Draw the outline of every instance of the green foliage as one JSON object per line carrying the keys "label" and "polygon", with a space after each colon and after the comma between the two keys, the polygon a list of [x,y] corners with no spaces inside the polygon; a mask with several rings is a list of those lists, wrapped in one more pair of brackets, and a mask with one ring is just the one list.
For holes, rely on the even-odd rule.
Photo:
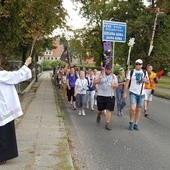
{"label": "green foliage", "polygon": [[43,61],[41,64],[44,71],[51,70],[56,66],[65,67],[65,63],[61,61],[57,60],[58,61]]}
{"label": "green foliage", "polygon": [[73,58],[80,58],[80,62],[82,65],[82,59],[88,58],[86,57],[90,54],[88,54],[88,50],[85,45],[85,41],[82,36],[81,31],[82,33],[82,30],[78,30],[74,33],[74,37],[70,40],[68,42],[69,46],[68,44],[69,52]]}
{"label": "green foliage", "polygon": [[170,90],[170,77],[164,76],[162,77],[158,80],[157,88],[158,87],[168,89]]}
{"label": "green foliage", "polygon": [[131,56],[131,64],[133,65],[134,61],[138,58],[143,59],[145,64],[151,63],[157,71],[164,68],[169,69],[170,55],[170,41],[169,43],[170,35],[170,21],[169,16],[167,11],[170,9],[170,4],[169,0],[161,1],[160,0],[161,4],[156,1],[151,0],[151,4],[157,2],[157,6],[162,5],[162,8],[166,10],[167,13],[159,15],[154,39],[154,47],[150,57],[148,55],[149,47],[153,30],[153,26],[156,14],[156,13],[151,10],[148,11],[144,5],[143,6],[142,0],[128,1],[120,1],[116,0],[112,1],[108,0],[93,0],[95,1],[87,0],[73,0],[76,2],[81,2],[82,6],[81,11],[82,15],[88,19],[89,23],[87,28],[81,32],[81,37],[83,37],[83,44],[87,52],[90,52],[91,55],[95,57],[95,60],[98,66],[103,59],[103,50],[101,38],[102,32],[102,20],[111,20],[123,22],[127,22],[127,43],[116,43],[115,50],[115,63],[126,65],[128,53],[129,48],[127,44],[131,36],[135,38],[135,44],[132,49]]}
{"label": "green foliage", "polygon": [[92,70],[97,69],[99,72],[100,68],[101,67],[96,66],[92,66],[85,64],[75,64],[77,65],[73,65],[80,68],[85,68],[85,70],[92,69]]}
{"label": "green foliage", "polygon": [[9,56],[13,55],[17,58],[22,55],[28,55],[32,46],[35,42],[35,47],[37,52],[42,51],[43,47],[42,48],[43,43],[46,43],[46,40],[49,34],[51,34],[53,30],[59,27],[63,27],[65,24],[65,20],[66,12],[62,4],[62,0],[50,0],[50,2],[45,0],[26,0],[28,1],[23,0],[17,1],[19,0],[5,0],[4,6],[0,5],[0,44],[2,44],[4,48],[2,49],[0,46],[0,50],[3,50],[3,56]]}

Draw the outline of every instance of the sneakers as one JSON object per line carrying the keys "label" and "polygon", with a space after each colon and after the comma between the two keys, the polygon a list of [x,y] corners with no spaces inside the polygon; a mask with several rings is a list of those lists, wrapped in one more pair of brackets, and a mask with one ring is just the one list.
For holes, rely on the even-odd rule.
{"label": "sneakers", "polygon": [[106,131],[107,130],[111,130],[111,128],[109,124],[107,123],[105,126]]}
{"label": "sneakers", "polygon": [[118,111],[118,115],[117,113],[118,116],[123,116],[123,112],[122,111]]}
{"label": "sneakers", "polygon": [[91,107],[91,111],[94,111],[94,109],[95,108]]}
{"label": "sneakers", "polygon": [[73,110],[76,110],[76,108],[77,107],[73,106]]}
{"label": "sneakers", "polygon": [[68,107],[71,108],[72,106],[72,104],[70,103],[68,103]]}
{"label": "sneakers", "polygon": [[118,111],[118,114],[116,115],[121,116],[121,111]]}
{"label": "sneakers", "polygon": [[120,116],[123,116],[124,115],[122,111],[120,111]]}
{"label": "sneakers", "polygon": [[146,117],[149,115],[146,113],[143,115]]}
{"label": "sneakers", "polygon": [[129,130],[132,131],[134,130],[139,131],[139,125],[137,124],[133,124],[133,122],[129,122]]}
{"label": "sneakers", "polygon": [[129,130],[132,131],[133,131],[133,122],[129,122]]}
{"label": "sneakers", "polygon": [[81,114],[81,110],[79,110],[78,115],[81,116],[82,112]]}
{"label": "sneakers", "polygon": [[82,110],[82,115],[85,116],[86,115],[84,110]]}
{"label": "sneakers", "polygon": [[134,130],[139,131],[139,125],[138,124],[134,124],[134,128],[133,126]]}
{"label": "sneakers", "polygon": [[96,119],[96,122],[99,123],[100,123],[101,119],[100,115],[98,115]]}
{"label": "sneakers", "polygon": [[81,116],[81,115],[85,116],[86,115],[84,110],[79,110],[78,115]]}
{"label": "sneakers", "polygon": [[147,117],[148,115],[147,110],[144,110],[144,116]]}

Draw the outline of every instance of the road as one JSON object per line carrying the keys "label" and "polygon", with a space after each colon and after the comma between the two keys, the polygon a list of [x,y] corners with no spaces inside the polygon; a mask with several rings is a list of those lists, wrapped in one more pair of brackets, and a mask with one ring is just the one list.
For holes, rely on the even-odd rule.
{"label": "road", "polygon": [[128,106],[125,108],[123,117],[120,117],[114,114],[112,118],[112,130],[110,131],[105,130],[104,127],[105,123],[104,116],[102,116],[102,120],[99,125],[95,122],[96,118],[96,112],[92,111],[86,110],[86,116],[78,116],[77,114],[78,110],[74,111],[67,108],[67,120],[69,124],[73,140],[74,145],[73,154],[78,163],[81,170],[162,170],[160,169],[169,170],[170,168],[170,105],[170,101],[155,97],[154,98],[151,104],[149,112],[150,116],[146,119],[142,114],[140,122],[140,131],[128,131]]}

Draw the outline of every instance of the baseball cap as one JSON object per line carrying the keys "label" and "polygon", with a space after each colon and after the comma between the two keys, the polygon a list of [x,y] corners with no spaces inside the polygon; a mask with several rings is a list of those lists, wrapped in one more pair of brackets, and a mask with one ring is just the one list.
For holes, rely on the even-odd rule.
{"label": "baseball cap", "polygon": [[111,64],[107,64],[105,68],[109,70],[111,70],[112,69],[112,65]]}
{"label": "baseball cap", "polygon": [[134,62],[136,63],[143,64],[143,61],[140,59],[138,59]]}
{"label": "baseball cap", "polygon": [[100,70],[105,70],[105,67],[101,67]]}
{"label": "baseball cap", "polygon": [[120,67],[119,70],[120,71],[124,70],[124,68],[122,67]]}

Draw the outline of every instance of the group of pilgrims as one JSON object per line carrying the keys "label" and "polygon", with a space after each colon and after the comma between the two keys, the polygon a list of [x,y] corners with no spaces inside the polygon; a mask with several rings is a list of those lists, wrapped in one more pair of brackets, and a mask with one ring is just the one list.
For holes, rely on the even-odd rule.
{"label": "group of pilgrims", "polygon": [[[53,70],[53,76],[55,83],[55,84],[58,88],[63,90],[63,93],[66,98],[67,96],[68,104],[69,108],[73,108],[73,110],[74,110],[78,109],[78,113],[79,117],[81,115],[85,116],[86,115],[85,110],[89,109],[92,111],[96,110],[95,109],[94,105],[97,105],[97,100],[98,88],[98,84],[95,83],[95,81],[101,74],[105,74],[105,67],[101,67],[100,70],[94,69],[95,70],[90,69],[86,70],[85,68],[71,67],[70,69],[66,68],[59,67],[55,67]],[[123,94],[125,79],[125,72],[123,67],[120,67],[119,70],[118,75],[115,75],[116,81],[118,85],[116,89],[115,87],[114,93],[116,94],[112,94],[116,97],[117,109],[117,113],[115,113],[119,116],[123,116],[123,109],[126,104],[125,100],[123,98]],[[105,113],[105,110],[103,110],[103,113]]]}

